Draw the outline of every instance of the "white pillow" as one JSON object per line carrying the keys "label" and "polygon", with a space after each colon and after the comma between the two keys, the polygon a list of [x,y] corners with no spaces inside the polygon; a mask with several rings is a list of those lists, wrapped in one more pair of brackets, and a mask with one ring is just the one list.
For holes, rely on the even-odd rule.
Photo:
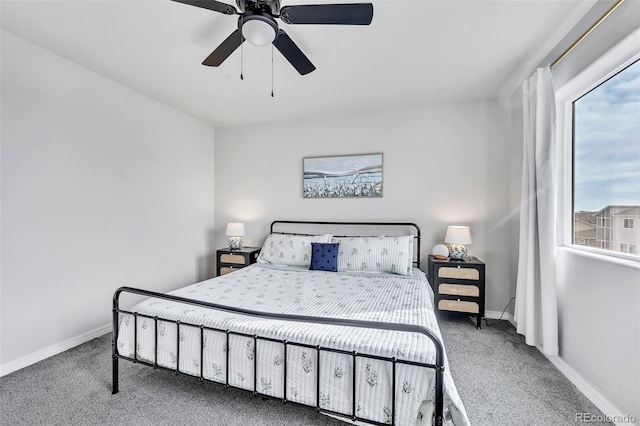
{"label": "white pillow", "polygon": [[412,267],[414,238],[412,235],[396,237],[357,237],[333,238],[333,242],[339,242],[338,271],[389,272],[404,275],[410,275]]}
{"label": "white pillow", "polygon": [[311,257],[311,242],[322,243],[330,243],[332,235],[330,234],[307,236],[279,234],[275,233],[268,236],[263,246],[257,261],[259,263],[294,266],[310,267]]}

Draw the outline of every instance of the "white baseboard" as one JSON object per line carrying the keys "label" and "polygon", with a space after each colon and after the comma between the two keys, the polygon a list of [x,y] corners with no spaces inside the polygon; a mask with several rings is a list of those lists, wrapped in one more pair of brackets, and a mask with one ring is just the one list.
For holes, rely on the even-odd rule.
{"label": "white baseboard", "polygon": [[53,345],[30,354],[13,361],[8,362],[0,365],[0,377],[1,377],[45,359],[87,342],[95,338],[111,332],[112,325],[110,323],[103,326]]}
{"label": "white baseboard", "polygon": [[[618,410],[604,397],[588,383],[558,356],[550,356],[541,351],[549,361],[575,385],[596,407],[602,411],[604,415],[610,418],[614,424],[618,425],[629,424],[628,422],[626,423],[615,422],[616,419],[624,419],[625,415]],[[598,413],[590,413],[589,414],[595,415]]]}
{"label": "white baseboard", "polygon": [[496,320],[500,318],[502,314],[502,319],[505,320],[509,321],[515,328],[516,325],[515,320],[512,314],[508,312],[505,312],[504,314],[500,311],[495,311],[485,310],[485,314],[484,318],[492,319]]}

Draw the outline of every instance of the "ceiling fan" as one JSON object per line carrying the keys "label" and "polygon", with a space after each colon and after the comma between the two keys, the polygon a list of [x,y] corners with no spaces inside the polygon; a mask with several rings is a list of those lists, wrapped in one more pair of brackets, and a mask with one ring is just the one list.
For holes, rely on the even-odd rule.
{"label": "ceiling fan", "polygon": [[315,70],[315,67],[283,29],[279,28],[276,18],[280,18],[284,22],[288,24],[322,24],[345,25],[370,25],[373,15],[373,7],[372,3],[296,5],[280,7],[280,0],[236,0],[240,13],[234,6],[214,0],[172,0],[177,2],[210,10],[229,15],[239,15],[238,28],[221,43],[201,64],[217,67],[225,60],[246,40],[257,46],[265,46],[272,43],[302,76]]}

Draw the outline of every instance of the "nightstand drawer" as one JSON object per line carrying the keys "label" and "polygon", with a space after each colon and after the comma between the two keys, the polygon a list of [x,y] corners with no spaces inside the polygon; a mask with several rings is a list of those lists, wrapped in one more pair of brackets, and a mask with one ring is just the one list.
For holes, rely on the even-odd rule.
{"label": "nightstand drawer", "polygon": [[439,294],[454,295],[460,296],[479,297],[480,295],[480,287],[473,285],[455,284],[443,283],[438,285],[438,290]]}
{"label": "nightstand drawer", "polygon": [[219,269],[219,276],[225,275],[227,274],[235,271],[240,269],[242,268],[232,267],[222,267],[222,265]]}
{"label": "nightstand drawer", "polygon": [[460,312],[479,314],[479,307],[478,303],[474,302],[462,301],[455,300],[441,299],[438,303],[438,309],[441,310]]}
{"label": "nightstand drawer", "polygon": [[438,270],[438,278],[452,278],[472,280],[479,280],[480,276],[480,273],[478,269],[470,267],[466,267],[462,268],[458,267],[440,267]]}
{"label": "nightstand drawer", "polygon": [[245,265],[246,261],[246,260],[245,256],[236,254],[221,254],[220,257],[220,262],[225,263],[244,265]]}

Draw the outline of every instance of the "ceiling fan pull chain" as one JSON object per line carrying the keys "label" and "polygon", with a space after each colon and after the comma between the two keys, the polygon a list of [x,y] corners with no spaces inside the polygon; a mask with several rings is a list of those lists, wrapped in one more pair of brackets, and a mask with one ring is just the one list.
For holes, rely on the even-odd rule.
{"label": "ceiling fan pull chain", "polygon": [[240,79],[242,80],[244,79],[243,74],[243,50],[241,45],[241,66]]}
{"label": "ceiling fan pull chain", "polygon": [[[241,59],[241,66],[240,79],[243,80],[243,36],[242,31],[239,32],[240,39]],[[241,21],[240,29],[242,29],[242,17],[241,19],[240,17]]]}
{"label": "ceiling fan pull chain", "polygon": [[271,48],[272,46],[271,65],[272,78],[271,81],[271,96],[273,99],[274,95],[274,48],[272,43]]}

